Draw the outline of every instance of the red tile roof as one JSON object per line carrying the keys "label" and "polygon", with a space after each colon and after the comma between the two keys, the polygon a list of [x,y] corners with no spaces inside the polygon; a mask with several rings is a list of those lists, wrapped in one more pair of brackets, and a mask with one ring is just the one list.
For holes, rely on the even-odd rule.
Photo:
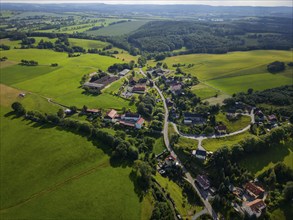
{"label": "red tile roof", "polygon": [[136,123],[141,125],[142,124],[143,124],[145,120],[141,117],[141,119],[140,117]]}
{"label": "red tile roof", "polygon": [[252,211],[257,212],[258,212],[266,207],[266,205],[263,200],[259,199],[257,199],[253,201],[246,204],[246,206],[250,207]]}
{"label": "red tile roof", "polygon": [[117,114],[117,111],[113,109],[111,111],[107,113],[107,116],[113,119],[114,119]]}
{"label": "red tile roof", "polygon": [[250,182],[245,185],[245,189],[252,194],[257,197],[263,193],[264,193],[265,190],[251,182]]}

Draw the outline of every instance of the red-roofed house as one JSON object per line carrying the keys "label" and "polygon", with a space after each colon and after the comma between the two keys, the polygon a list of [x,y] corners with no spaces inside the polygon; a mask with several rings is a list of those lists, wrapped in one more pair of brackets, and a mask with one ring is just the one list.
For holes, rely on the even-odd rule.
{"label": "red-roofed house", "polygon": [[244,204],[244,209],[249,216],[255,215],[256,217],[260,217],[261,213],[262,215],[262,209],[263,211],[266,207],[266,205],[263,200],[259,199],[257,199],[251,202],[247,202],[249,203]]}
{"label": "red-roofed house", "polygon": [[140,118],[136,121],[135,126],[137,129],[141,129],[145,120],[141,117],[142,118]]}
{"label": "red-roofed house", "polygon": [[224,125],[219,125],[215,127],[216,131],[220,134],[223,134],[227,132],[227,127]]}
{"label": "red-roofed house", "polygon": [[116,110],[113,109],[109,111],[104,118],[104,120],[114,122],[116,122],[117,118],[118,115]]}
{"label": "red-roofed house", "polygon": [[250,182],[246,184],[244,188],[245,188],[245,189],[249,195],[255,198],[260,198],[264,196],[264,194],[265,190],[262,188],[258,186],[251,182]]}

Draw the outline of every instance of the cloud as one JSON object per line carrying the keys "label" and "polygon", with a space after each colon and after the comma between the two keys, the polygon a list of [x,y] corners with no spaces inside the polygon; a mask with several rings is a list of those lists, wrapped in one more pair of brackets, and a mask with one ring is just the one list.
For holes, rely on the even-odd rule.
{"label": "cloud", "polygon": [[7,2],[30,3],[74,3],[97,3],[120,4],[199,4],[219,6],[288,6],[292,7],[292,0],[233,0],[235,1],[229,0],[181,0],[183,1],[175,0],[83,0],[85,1],[79,0],[2,0],[3,3]]}

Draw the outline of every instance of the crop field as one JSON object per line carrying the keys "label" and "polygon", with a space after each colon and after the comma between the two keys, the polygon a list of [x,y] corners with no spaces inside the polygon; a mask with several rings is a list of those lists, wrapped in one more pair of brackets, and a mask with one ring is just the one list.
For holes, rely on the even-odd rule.
{"label": "crop field", "polygon": [[[245,91],[249,88],[253,88],[255,90],[262,90],[288,84],[292,84],[292,66],[291,68],[287,66],[287,71],[282,73],[274,74],[267,72],[266,65],[277,60],[282,61],[287,63],[292,61],[292,51],[281,51],[271,50],[267,51],[260,50],[256,51],[240,52],[235,52],[217,55],[213,54],[200,54],[184,55],[166,58],[163,62],[166,62],[168,66],[174,69],[171,65],[179,63],[188,65],[189,64],[194,64],[192,68],[182,67],[181,68],[184,72],[189,73],[198,77],[202,81],[208,85],[231,95],[236,92]],[[148,65],[154,65],[154,62],[150,61]]]}
{"label": "crop field", "polygon": [[[105,70],[114,63],[123,62],[114,58],[92,54],[86,54],[73,58],[68,58],[67,53],[59,53],[49,50],[27,49],[29,50],[16,50],[2,51],[2,56],[7,56],[10,61],[18,62],[22,59],[33,60],[38,61],[40,65],[35,67],[31,67],[15,65],[10,66],[5,68],[1,68],[1,83],[13,86],[13,87],[28,91],[51,98],[56,101],[69,106],[74,105],[81,108],[84,104],[92,108],[103,108],[107,109],[112,108],[121,109],[124,107],[132,109],[136,106],[130,106],[129,101],[106,92],[98,96],[95,96],[82,94],[83,90],[80,86],[79,82],[84,74],[90,73],[96,71],[99,69]],[[50,67],[50,63],[58,63],[59,67]]]}
{"label": "crop field", "polygon": [[0,219],[16,219],[23,218],[28,219],[51,218],[73,219],[71,218],[88,219],[98,217],[110,219],[141,219],[142,204],[134,191],[134,186],[129,177],[131,168],[113,167],[109,164],[108,147],[100,144],[90,142],[84,137],[52,127],[40,126],[22,119],[7,115],[10,109],[1,105],[1,168],[1,206]]}
{"label": "crop field", "polygon": [[279,148],[274,148],[261,154],[254,155],[250,155],[250,156],[241,160],[240,164],[256,176],[257,176],[266,170],[274,166],[276,163],[281,162],[285,163],[288,166],[292,169],[293,169],[293,142],[291,141],[285,144],[280,144]]}
{"label": "crop field", "polygon": [[85,33],[92,36],[117,36],[130,33],[131,32],[137,29],[149,21],[143,20],[144,21],[137,20],[139,21],[133,21],[121,23],[116,24],[105,27],[98,30],[90,31],[86,31]]}
{"label": "crop field", "polygon": [[230,147],[231,147],[235,144],[239,143],[239,142],[247,137],[252,136],[252,135],[247,132],[245,132],[238,135],[231,136],[227,137],[218,138],[208,139],[204,139],[202,142],[202,146],[208,151],[215,151],[220,148],[225,146]]}

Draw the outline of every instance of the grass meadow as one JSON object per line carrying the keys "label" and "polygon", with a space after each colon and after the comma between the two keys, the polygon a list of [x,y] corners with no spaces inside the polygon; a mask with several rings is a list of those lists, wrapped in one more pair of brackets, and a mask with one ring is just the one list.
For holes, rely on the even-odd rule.
{"label": "grass meadow", "polygon": [[281,162],[285,163],[288,166],[292,169],[293,169],[293,141],[291,141],[285,144],[280,144],[280,146],[271,149],[267,151],[260,154],[250,156],[241,160],[240,164],[256,176],[260,174],[264,171],[274,166],[276,163]]}
{"label": "grass meadow", "polygon": [[176,207],[181,215],[184,219],[192,219],[192,216],[197,212],[201,211],[204,207],[194,205],[189,203],[187,198],[183,195],[183,191],[182,188],[172,181],[167,178],[162,177],[158,172],[156,175],[156,179],[161,186],[162,187],[166,190],[166,192],[170,194],[170,197],[174,200]]}
{"label": "grass meadow", "polygon": [[113,25],[107,26],[98,30],[90,31],[88,31],[84,32],[88,35],[95,36],[117,36],[130,33],[130,32],[134,31],[140,27],[148,22],[147,20],[136,20],[138,21],[133,21],[115,24]]}
{"label": "grass meadow", "polygon": [[[270,88],[293,83],[292,78],[292,67],[286,66],[287,70],[281,73],[273,74],[267,72],[266,65],[277,60],[285,62],[292,62],[292,51],[260,50],[255,51],[239,52],[233,52],[225,54],[195,54],[176,56],[167,58],[162,62],[166,62],[169,67],[173,70],[172,64],[176,63],[187,64],[194,64],[192,68],[182,67],[181,68],[184,72],[189,73],[199,78],[198,79],[216,90],[219,90],[230,95],[237,92],[244,91],[246,92],[248,88],[252,88],[255,90],[262,90]],[[150,61],[148,65],[154,65],[154,61]],[[210,96],[211,90],[207,91],[207,95]]]}
{"label": "grass meadow", "polygon": [[[106,92],[98,96],[95,96],[82,94],[83,90],[80,86],[79,82],[84,74],[90,73],[99,70],[97,69],[107,70],[108,66],[122,61],[114,58],[92,54],[84,54],[79,57],[69,58],[66,53],[59,53],[49,50],[27,49],[29,50],[16,50],[2,51],[1,54],[8,57],[9,61],[19,62],[21,59],[34,60],[39,62],[39,66],[31,67],[16,65],[12,65],[2,68],[0,73],[1,83],[20,89],[51,98],[56,101],[69,106],[74,105],[81,108],[84,104],[91,108],[98,108],[107,109],[112,108],[121,109],[124,107],[133,109],[136,107],[130,105],[128,100],[112,95],[110,91],[117,89],[115,83],[108,88],[109,92]],[[50,63],[58,63],[59,67],[50,67]]]}

